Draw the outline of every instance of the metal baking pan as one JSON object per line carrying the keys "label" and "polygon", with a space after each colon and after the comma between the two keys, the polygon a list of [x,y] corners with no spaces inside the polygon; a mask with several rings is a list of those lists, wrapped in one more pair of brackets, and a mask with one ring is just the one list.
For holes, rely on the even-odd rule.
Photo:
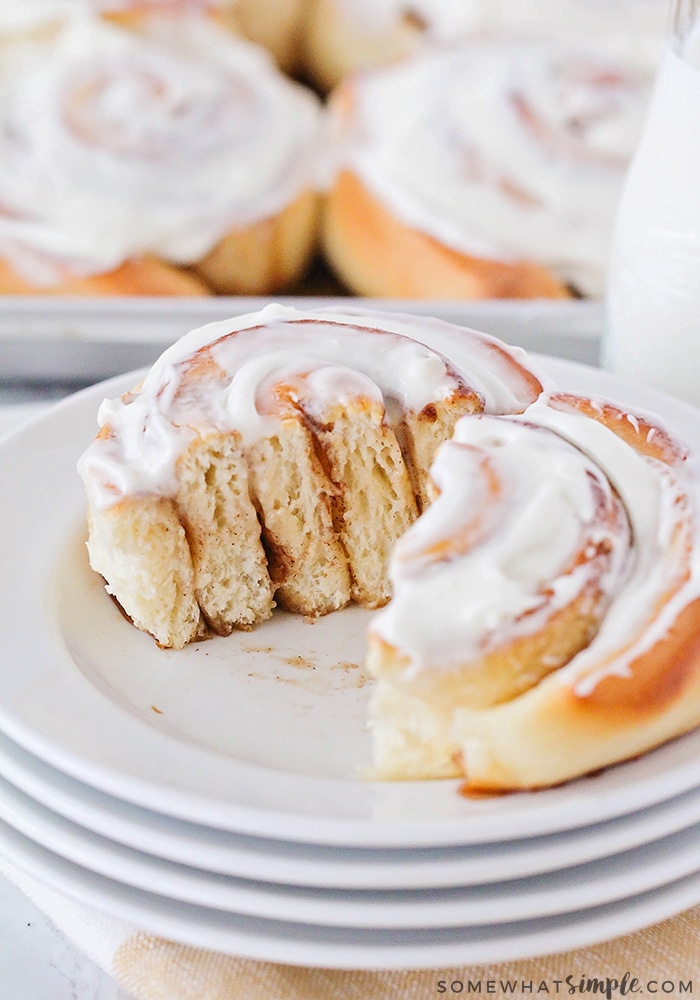
{"label": "metal baking pan", "polygon": [[[189,330],[209,322],[258,310],[274,299],[266,298],[223,297],[174,299],[156,298],[74,298],[7,296],[0,298],[0,382],[91,382],[152,363],[165,347]],[[591,301],[449,301],[362,299],[346,297],[280,297],[273,300],[302,309],[312,309],[324,305],[347,306],[428,315],[485,331],[524,348],[593,365],[598,364],[602,316],[602,303]]]}

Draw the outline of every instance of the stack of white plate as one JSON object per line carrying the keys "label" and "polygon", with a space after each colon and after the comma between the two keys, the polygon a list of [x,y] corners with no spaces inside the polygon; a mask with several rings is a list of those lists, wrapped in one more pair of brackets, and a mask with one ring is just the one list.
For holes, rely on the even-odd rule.
{"label": "stack of white plate", "polygon": [[[48,884],[142,928],[186,943],[274,961],[347,968],[405,968],[506,960],[577,947],[639,928],[700,902],[700,733],[691,734],[631,762],[547,791],[474,799],[461,795],[458,782],[375,783],[361,778],[370,753],[364,720],[370,687],[362,666],[366,613],[355,607],[314,622],[279,613],[258,630],[193,645],[180,652],[164,651],[128,624],[87,565],[84,543],[84,500],[74,462],[92,437],[98,402],[131,386],[129,376],[68,399],[0,443],[4,482],[0,505],[0,853]],[[654,409],[700,446],[700,413],[627,387],[589,369],[552,361],[549,366],[562,385]]]}

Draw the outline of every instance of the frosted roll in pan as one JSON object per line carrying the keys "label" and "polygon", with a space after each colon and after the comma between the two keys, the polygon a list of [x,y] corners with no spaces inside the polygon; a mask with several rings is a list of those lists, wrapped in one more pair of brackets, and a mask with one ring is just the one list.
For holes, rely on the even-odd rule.
{"label": "frosted roll in pan", "polygon": [[[4,127],[2,199],[8,209],[0,227],[0,287],[5,293],[78,292],[82,294],[159,294],[159,287],[136,282],[142,260],[175,267],[183,283],[180,294],[201,294],[211,288],[233,294],[266,294],[297,279],[308,260],[315,231],[316,202],[315,181],[319,119],[319,105],[313,93],[281,76],[266,53],[202,18],[153,18],[138,33],[88,16],[67,20],[46,38],[41,34],[5,47],[0,54],[0,82]],[[186,265],[198,269],[199,282],[179,269]],[[114,272],[124,280],[106,281]],[[160,294],[177,293],[165,286]]]}

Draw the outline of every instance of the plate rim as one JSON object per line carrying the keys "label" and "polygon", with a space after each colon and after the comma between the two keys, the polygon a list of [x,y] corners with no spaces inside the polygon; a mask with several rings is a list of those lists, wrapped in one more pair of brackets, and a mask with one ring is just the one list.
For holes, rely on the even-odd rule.
{"label": "plate rim", "polygon": [[618,901],[657,888],[700,871],[700,820],[674,833],[582,864],[574,864],[550,871],[465,885],[427,886],[420,889],[397,889],[320,887],[253,880],[239,876],[223,878],[216,873],[176,863],[123,846],[67,820],[0,779],[0,819],[23,837],[84,869],[136,889],[207,908],[288,922],[375,929],[408,929],[497,924],[554,916]]}
{"label": "plate rim", "polygon": [[[178,831],[174,847],[169,845],[169,832],[163,825],[184,823],[111,797],[52,768],[15,745],[3,746],[4,737],[0,735],[0,763],[5,781],[27,796],[74,825],[123,846],[179,864],[236,877],[321,888],[418,889],[492,882],[547,872],[589,862],[642,845],[700,822],[700,787],[640,811],[587,827],[545,835],[545,849],[525,839],[453,847],[448,858],[446,848],[408,849],[341,848],[325,845],[274,841],[243,836],[248,843],[236,845],[238,862],[215,860],[226,856],[224,838],[242,836],[197,826],[198,843],[183,850],[182,843],[189,830]],[[127,829],[132,832],[140,821],[156,820],[145,842],[124,829],[123,815],[109,811],[116,803],[117,809],[137,812],[137,822],[126,820]],[[245,852],[262,844],[268,853],[255,856],[255,863],[245,862]],[[475,851],[496,850],[490,868],[484,854],[466,859],[459,856]],[[515,864],[503,855],[513,843],[517,850],[527,845]],[[565,856],[566,837],[578,837],[576,854]],[[79,796],[98,797],[86,813]],[[24,769],[20,761],[18,781],[17,754],[27,756]],[[40,776],[39,785],[31,784],[37,764]],[[616,827],[610,851],[610,824]],[[533,866],[532,855],[538,851],[541,859]],[[435,858],[425,861],[424,852],[433,852]],[[76,795],[71,799],[70,782],[75,785]],[[212,835],[210,842],[201,839],[202,833]],[[42,767],[52,772],[41,779]],[[379,864],[369,856],[382,854]]]}
{"label": "plate rim", "polygon": [[404,970],[513,961],[591,946],[621,935],[632,933],[670,917],[700,902],[700,872],[620,901],[552,917],[496,925],[408,930],[327,927],[248,917],[166,899],[156,894],[134,889],[81,868],[38,846],[0,821],[0,849],[7,861],[43,884],[134,927],[183,944],[259,960],[303,966],[343,969]]}

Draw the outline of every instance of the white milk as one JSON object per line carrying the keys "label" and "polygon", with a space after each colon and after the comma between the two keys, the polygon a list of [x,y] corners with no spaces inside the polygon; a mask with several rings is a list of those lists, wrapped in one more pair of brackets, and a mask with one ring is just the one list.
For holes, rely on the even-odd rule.
{"label": "white milk", "polygon": [[611,370],[643,381],[700,406],[700,146],[700,38],[697,27],[679,56],[669,45],[662,60],[646,124],[621,196],[612,248],[608,281],[607,327],[602,363]]}

